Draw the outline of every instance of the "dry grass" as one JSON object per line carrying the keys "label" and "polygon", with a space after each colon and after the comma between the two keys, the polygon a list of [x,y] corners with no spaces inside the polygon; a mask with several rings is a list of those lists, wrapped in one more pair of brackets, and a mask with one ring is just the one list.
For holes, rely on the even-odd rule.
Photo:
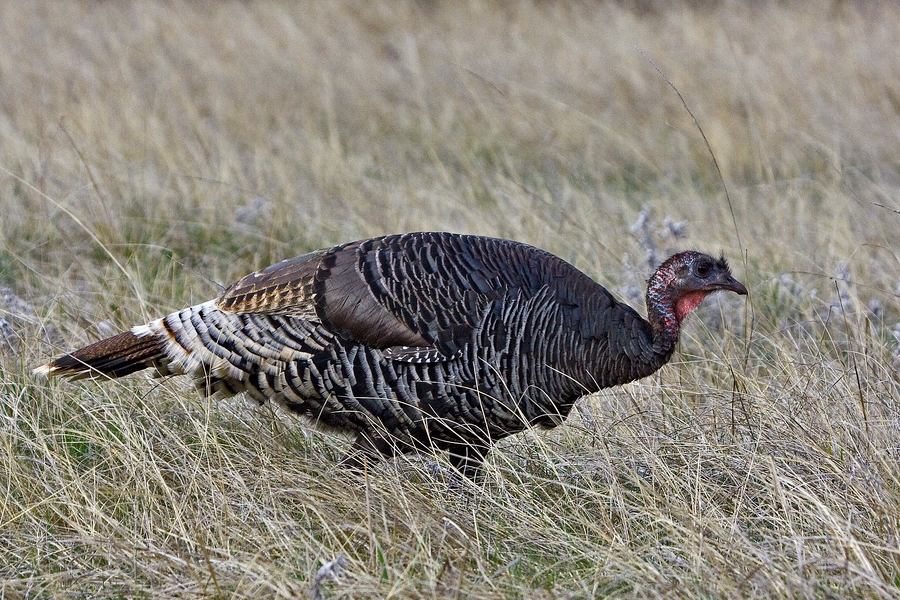
{"label": "dry grass", "polygon": [[[900,116],[900,15],[889,2],[455,3],[384,1],[375,3],[147,2],[0,2],[0,370],[0,597],[471,597],[898,597],[900,593],[900,390],[897,373],[900,326],[900,165],[897,153]],[[268,263],[325,245],[391,231],[452,230],[516,238],[557,252],[633,303],[651,263],[673,248],[724,249],[753,295],[710,302],[688,325],[675,360],[655,377],[584,400],[565,427],[508,439],[491,458],[485,483],[472,489],[442,475],[441,459],[401,459],[359,480],[335,469],[347,441],[311,431],[300,422],[247,400],[205,403],[178,381],[72,385],[33,379],[29,369],[65,349],[217,294],[218,286]],[[677,86],[709,138],[731,193],[731,207],[692,119],[649,59]],[[319,568],[342,556],[347,564],[336,573]],[[664,219],[687,223],[680,238]]]}

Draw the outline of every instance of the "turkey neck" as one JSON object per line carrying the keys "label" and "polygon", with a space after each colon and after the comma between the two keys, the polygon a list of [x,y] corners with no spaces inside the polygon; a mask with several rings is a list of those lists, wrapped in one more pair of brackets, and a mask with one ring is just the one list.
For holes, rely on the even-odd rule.
{"label": "turkey neck", "polygon": [[667,263],[657,270],[648,282],[646,301],[648,318],[653,345],[654,353],[663,357],[657,368],[666,363],[673,352],[679,338],[680,330],[680,324],[683,318],[693,310],[708,293],[699,291],[692,294],[676,296],[674,283],[676,278],[673,266]]}
{"label": "turkey neck", "polygon": [[607,310],[593,312],[586,336],[582,338],[583,348],[584,372],[590,384],[583,380],[582,384],[591,391],[632,381],[648,376],[657,370],[669,360],[679,339],[680,323],[683,316],[679,311],[689,309],[688,304],[696,305],[694,297],[683,302],[673,294],[671,283],[675,275],[667,271],[657,271],[648,283],[646,320],[626,305],[618,304]]}

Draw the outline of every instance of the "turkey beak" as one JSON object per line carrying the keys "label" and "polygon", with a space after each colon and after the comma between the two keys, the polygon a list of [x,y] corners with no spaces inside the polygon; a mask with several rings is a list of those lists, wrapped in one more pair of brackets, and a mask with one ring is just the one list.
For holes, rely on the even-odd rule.
{"label": "turkey beak", "polygon": [[725,274],[715,286],[716,289],[721,290],[725,290],[734,292],[740,295],[748,295],[748,290],[744,285],[735,279],[729,274]]}

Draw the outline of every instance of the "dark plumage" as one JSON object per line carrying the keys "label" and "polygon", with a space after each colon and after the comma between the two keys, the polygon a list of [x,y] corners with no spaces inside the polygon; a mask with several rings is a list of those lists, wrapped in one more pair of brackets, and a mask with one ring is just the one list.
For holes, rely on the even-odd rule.
{"label": "dark plumage", "polygon": [[473,476],[492,442],[536,424],[551,428],[566,418],[574,402],[584,395],[650,375],[668,361],[678,340],[680,321],[710,293],[722,289],[746,295],[747,289],[732,277],[725,261],[692,251],[676,254],[661,265],[647,283],[648,321],[573,266],[545,251],[513,241],[446,233],[409,233],[353,242],[287,260],[249,275],[229,287],[219,299],[188,308],[60,357],[34,371],[73,378],[118,377],[152,366],[161,374],[190,374],[203,394],[230,395],[244,391],[261,401],[272,399],[320,424],[357,434],[355,450],[346,462],[358,465],[362,458],[433,447],[450,450],[452,463]]}

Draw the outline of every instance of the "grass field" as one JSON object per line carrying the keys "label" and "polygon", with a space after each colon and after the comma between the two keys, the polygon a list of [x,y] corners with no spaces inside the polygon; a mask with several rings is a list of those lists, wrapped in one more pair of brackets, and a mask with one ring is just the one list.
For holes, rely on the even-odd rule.
{"label": "grass field", "polygon": [[[900,44],[900,13],[892,2],[481,2],[83,2],[0,3],[0,598],[64,597],[583,598],[591,597],[900,598]],[[709,300],[687,324],[672,362],[651,378],[582,400],[564,427],[512,437],[490,455],[485,481],[470,487],[446,477],[444,457],[400,458],[358,478],[336,468],[349,441],[241,397],[221,402],[202,401],[185,382],[136,376],[109,384],[51,382],[31,376],[31,369],[63,351],[219,294],[220,286],[274,261],[352,239],[410,230],[447,230],[513,238],[548,249],[576,265],[643,312],[643,281],[670,250],[693,248],[725,254],[752,295]]]}

